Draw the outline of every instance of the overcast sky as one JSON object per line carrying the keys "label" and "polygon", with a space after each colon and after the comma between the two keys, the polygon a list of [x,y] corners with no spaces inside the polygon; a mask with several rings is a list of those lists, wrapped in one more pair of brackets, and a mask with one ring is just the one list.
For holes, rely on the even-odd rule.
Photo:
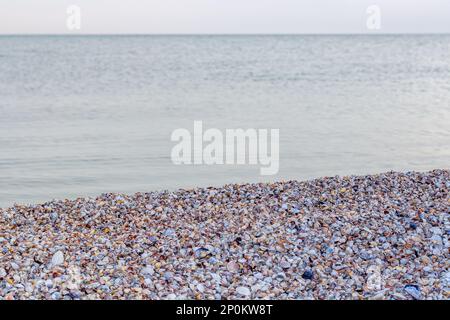
{"label": "overcast sky", "polygon": [[[96,34],[135,33],[165,34],[196,33],[204,34],[265,33],[369,33],[373,32],[390,33],[450,33],[450,0],[268,0],[70,0],[0,0],[0,34],[45,33],[57,34],[76,33]],[[81,29],[73,31],[66,28],[67,10],[68,5],[78,5],[81,10]],[[366,25],[367,16],[366,9],[371,5],[378,5],[381,10],[381,30],[369,30]]]}

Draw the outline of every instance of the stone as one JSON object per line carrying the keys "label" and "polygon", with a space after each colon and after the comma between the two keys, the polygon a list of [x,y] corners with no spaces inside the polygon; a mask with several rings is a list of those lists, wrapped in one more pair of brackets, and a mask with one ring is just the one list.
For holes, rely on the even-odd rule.
{"label": "stone", "polygon": [[52,257],[51,262],[51,266],[53,267],[61,265],[64,263],[64,255],[62,251],[57,251]]}
{"label": "stone", "polygon": [[51,212],[50,214],[50,218],[52,222],[55,222],[58,218],[58,213],[56,212]]}
{"label": "stone", "polygon": [[249,288],[241,286],[240,286],[236,288],[236,293],[240,295],[245,297],[249,297],[251,294],[251,292]]}
{"label": "stone", "polygon": [[312,280],[314,275],[312,271],[311,270],[307,270],[302,274],[302,278],[308,280]]}
{"label": "stone", "polygon": [[404,289],[408,294],[414,298],[414,299],[419,300],[421,299],[421,293],[419,287],[420,286],[414,285],[406,285],[404,288]]}
{"label": "stone", "polygon": [[227,270],[230,272],[235,273],[239,271],[239,265],[235,262],[233,261],[231,261],[227,263]]}
{"label": "stone", "polygon": [[143,268],[140,273],[144,276],[152,276],[154,273],[154,268],[151,266],[147,266]]}
{"label": "stone", "polygon": [[176,231],[172,228],[169,228],[165,230],[163,234],[165,235],[163,236],[172,237],[176,235]]}
{"label": "stone", "polygon": [[205,288],[203,284],[198,284],[197,286],[197,290],[202,293],[205,291]]}
{"label": "stone", "polygon": [[167,281],[171,281],[173,278],[174,277],[172,272],[165,272],[164,275],[164,279]]}
{"label": "stone", "polygon": [[195,256],[197,259],[201,259],[206,257],[210,255],[210,250],[209,250],[205,248],[201,247],[202,248],[197,248],[194,252]]}

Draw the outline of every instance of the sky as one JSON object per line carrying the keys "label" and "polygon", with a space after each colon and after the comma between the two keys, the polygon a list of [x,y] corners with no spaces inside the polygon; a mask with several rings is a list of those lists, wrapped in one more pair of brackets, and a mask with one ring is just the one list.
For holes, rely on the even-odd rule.
{"label": "sky", "polygon": [[[450,0],[0,0],[0,34],[179,34],[269,34],[352,33],[450,33]],[[80,29],[69,29],[66,24],[69,15],[66,11],[71,4],[80,8]],[[365,12],[370,5],[376,5],[380,9],[379,22],[380,29],[367,27],[367,20],[372,13]]]}

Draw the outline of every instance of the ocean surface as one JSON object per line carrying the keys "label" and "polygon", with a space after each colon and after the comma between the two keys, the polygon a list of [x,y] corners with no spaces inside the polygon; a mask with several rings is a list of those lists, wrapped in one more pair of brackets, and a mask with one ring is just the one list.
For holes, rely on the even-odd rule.
{"label": "ocean surface", "polygon": [[[339,175],[448,168],[450,163],[450,35],[350,36],[0,36],[0,207],[84,196],[93,196],[106,192],[129,193],[234,183],[300,179]],[[280,128],[280,170],[276,176],[260,176],[259,166],[235,166],[223,165],[177,166],[172,163],[170,153],[175,143],[170,140],[171,132],[179,127],[193,130],[193,120],[201,120],[205,129],[262,128]]]}

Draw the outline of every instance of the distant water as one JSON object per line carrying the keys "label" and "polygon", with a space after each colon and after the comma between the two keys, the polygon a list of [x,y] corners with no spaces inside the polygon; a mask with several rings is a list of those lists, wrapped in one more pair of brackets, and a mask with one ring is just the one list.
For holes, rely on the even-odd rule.
{"label": "distant water", "polygon": [[[304,179],[329,175],[362,174],[396,170],[424,170],[450,167],[450,35],[430,36],[86,36],[0,37],[0,206],[95,195],[105,192],[135,192],[184,187],[218,185],[231,182],[251,182],[290,179]],[[193,120],[202,120],[205,128],[280,128],[280,170],[277,176],[261,177],[257,166],[174,166],[170,159],[170,133],[177,128],[184,127],[192,130]]]}

